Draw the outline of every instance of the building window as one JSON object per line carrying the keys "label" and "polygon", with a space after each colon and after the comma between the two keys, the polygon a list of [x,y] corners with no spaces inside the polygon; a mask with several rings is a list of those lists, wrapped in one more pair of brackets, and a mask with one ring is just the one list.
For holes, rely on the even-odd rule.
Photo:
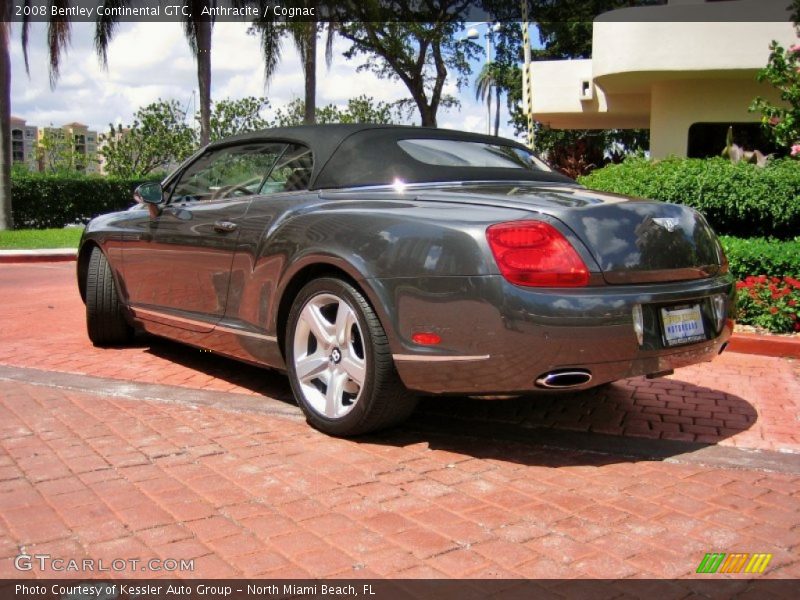
{"label": "building window", "polygon": [[777,147],[767,138],[760,123],[740,123],[694,123],[689,127],[687,157],[692,158],[706,158],[719,156],[725,147],[728,128],[733,127],[733,142],[746,150],[759,150],[765,154],[773,154],[777,157],[787,155],[787,149]]}
{"label": "building window", "polygon": [[23,136],[23,134],[21,130],[14,129],[13,131],[12,129],[12,140],[21,140]]}

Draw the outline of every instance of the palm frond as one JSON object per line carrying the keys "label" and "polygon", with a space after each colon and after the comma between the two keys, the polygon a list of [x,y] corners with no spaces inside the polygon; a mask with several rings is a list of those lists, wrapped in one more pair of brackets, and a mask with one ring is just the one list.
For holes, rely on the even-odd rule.
{"label": "palm frond", "polygon": [[305,57],[306,57],[308,48],[311,42],[310,36],[317,36],[316,23],[294,22],[288,26],[289,32],[301,58],[302,67],[304,71],[306,70]]}
{"label": "palm frond", "polygon": [[[194,57],[197,58],[198,53],[197,34],[197,22],[192,18],[188,18],[183,20],[184,31],[187,42]],[[186,0],[191,6],[190,10],[194,10],[194,0]],[[200,14],[199,10],[197,13],[192,12],[192,14]]]}
{"label": "palm frond", "polygon": [[333,53],[333,45],[336,34],[337,24],[332,22],[328,22],[326,28],[325,55],[325,60],[327,68],[330,69],[332,63]]}
{"label": "palm frond", "polygon": [[264,61],[264,72],[265,82],[269,81],[276,71],[281,58],[282,46],[282,32],[279,25],[271,21],[260,21],[254,24],[254,30],[259,34],[261,48]]}
{"label": "palm frond", "polygon": [[[48,23],[48,44],[50,63],[50,82],[51,88],[55,86],[59,76],[61,54],[66,50],[70,40],[70,22],[68,18],[64,17],[56,17],[50,19]],[[69,0],[52,0],[52,6],[61,9],[65,9],[69,7]]]}
{"label": "palm frond", "polygon": [[[30,17],[24,15],[30,11],[23,11],[23,15],[21,37],[21,42],[23,53],[25,68],[28,75],[30,74],[28,50],[29,36]],[[31,5],[31,0],[25,0],[24,5],[28,9]],[[9,14],[11,11],[11,5],[9,2],[6,6],[6,10]],[[10,22],[10,13],[8,16]]]}
{"label": "palm frond", "polygon": [[[95,28],[94,42],[96,51],[101,61],[103,68],[107,68],[108,64],[108,58],[107,54],[109,46],[118,26],[118,22],[117,17],[109,16],[109,11],[104,11],[104,14],[98,15]],[[105,0],[104,7],[113,9],[122,7],[129,3],[129,0]]]}

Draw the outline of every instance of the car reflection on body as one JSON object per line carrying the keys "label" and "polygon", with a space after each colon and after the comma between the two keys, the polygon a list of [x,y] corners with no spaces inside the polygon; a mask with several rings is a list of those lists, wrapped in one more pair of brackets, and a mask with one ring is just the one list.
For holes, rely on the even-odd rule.
{"label": "car reflection on body", "polygon": [[332,125],[267,130],[215,142],[194,155],[161,184],[143,184],[137,191],[138,208],[97,217],[86,228],[79,251],[78,282],[86,307],[89,338],[99,346],[125,344],[136,328],[247,362],[286,371],[298,403],[312,425],[333,435],[355,435],[397,424],[413,411],[418,394],[511,395],[540,390],[578,390],[637,375],[658,375],[717,356],[729,339],[734,288],[722,249],[702,215],[687,207],[590,191],[550,169],[521,144],[495,137],[429,128],[368,125]]}

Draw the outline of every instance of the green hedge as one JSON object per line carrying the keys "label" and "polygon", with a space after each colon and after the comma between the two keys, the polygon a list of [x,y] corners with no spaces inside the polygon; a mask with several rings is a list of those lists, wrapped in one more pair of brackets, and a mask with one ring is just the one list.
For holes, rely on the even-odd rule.
{"label": "green hedge", "polygon": [[653,162],[642,158],[631,158],[618,165],[609,165],[581,178],[579,182],[589,188],[689,205],[703,213],[718,233],[743,237],[762,236],[786,239],[796,236],[800,230],[800,163],[792,159],[772,160],[765,169],[742,163],[734,164],[723,158],[701,159],[685,159],[673,158]]}
{"label": "green hedge", "polygon": [[12,206],[15,229],[35,229],[60,228],[68,225],[88,222],[93,217],[103,213],[126,209],[133,204],[132,191],[143,181],[107,178],[99,176],[71,177],[33,174],[20,176],[15,174],[12,178]]}
{"label": "green hedge", "polygon": [[730,272],[739,280],[744,280],[749,276],[766,275],[770,277],[800,277],[800,237],[790,240],[784,241],[760,238],[752,238],[746,239],[727,236],[721,236],[720,240],[730,263]]}

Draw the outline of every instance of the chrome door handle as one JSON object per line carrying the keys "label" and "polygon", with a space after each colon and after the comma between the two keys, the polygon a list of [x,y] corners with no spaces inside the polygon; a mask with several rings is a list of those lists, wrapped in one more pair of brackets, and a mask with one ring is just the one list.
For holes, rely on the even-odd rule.
{"label": "chrome door handle", "polygon": [[238,225],[235,223],[228,221],[221,220],[214,223],[214,227],[215,231],[222,233],[226,233],[231,232],[237,229]]}

